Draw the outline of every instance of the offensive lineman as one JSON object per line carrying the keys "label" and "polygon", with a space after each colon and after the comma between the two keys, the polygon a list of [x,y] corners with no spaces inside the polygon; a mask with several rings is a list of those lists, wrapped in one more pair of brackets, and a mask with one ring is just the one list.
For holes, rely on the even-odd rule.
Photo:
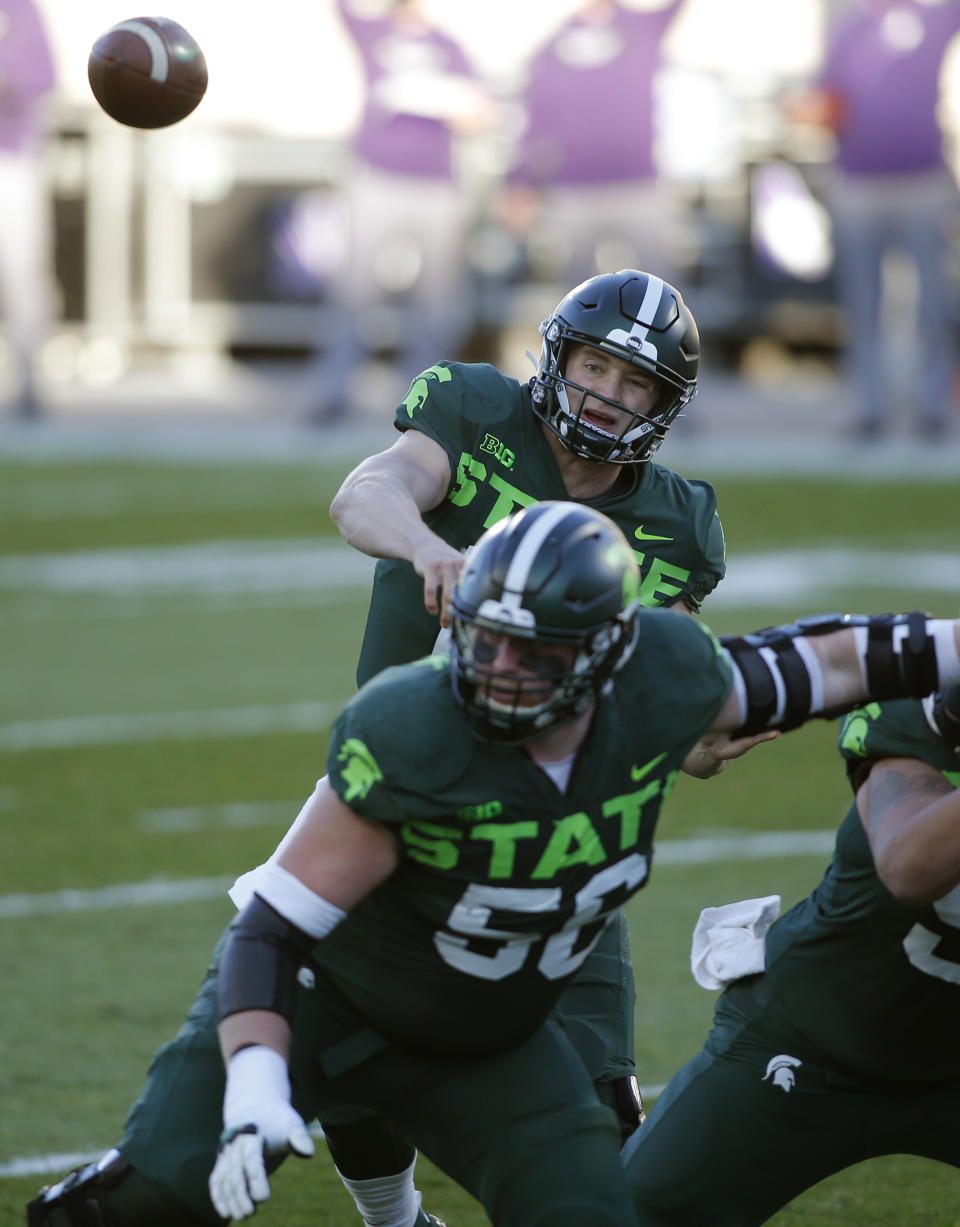
{"label": "offensive lineman", "polygon": [[960,1167],[956,1112],[960,1081],[957,1041],[960,1011],[960,686],[925,699],[871,704],[846,716],[839,740],[855,798],[838,831],[834,857],[819,887],[772,926],[766,938],[766,971],[731,983],[717,1001],[714,1024],[702,1051],[672,1078],[647,1120],[623,1149],[641,1227],[755,1227],[820,1180],[861,1160],[894,1153],[916,1154]]}
{"label": "offensive lineman", "polygon": [[[696,611],[724,574],[724,543],[713,488],[649,462],[669,428],[696,391],[699,356],[697,326],[677,291],[658,278],[632,269],[592,278],[569,293],[542,326],[543,349],[536,377],[525,387],[486,364],[441,363],[417,377],[395,417],[401,438],[388,450],[366,460],[347,477],[330,510],[348,543],[379,558],[357,676],[361,685],[388,665],[414,660],[431,652],[440,624],[449,624],[449,595],[463,562],[462,551],[488,527],[516,508],[544,499],[578,499],[605,512],[621,526],[641,568],[641,603]],[[633,1070],[634,982],[624,922],[613,922],[558,1006],[559,1015],[593,1078],[602,1102],[615,1109],[627,1135],[640,1119]],[[179,1201],[209,1222],[205,1174],[191,1156],[177,1088],[184,1050],[207,1050],[214,1077],[223,1077],[214,1034],[198,1034],[193,1013],[178,1037],[157,1053],[146,1088],[130,1115],[120,1150],[142,1176]],[[414,1148],[376,1118],[322,1120],[334,1162],[366,1219],[398,1227],[429,1223],[414,1186]],[[692,750],[684,769],[705,776],[770,733],[733,742],[709,743]],[[194,1102],[190,1118],[219,1122],[219,1087],[200,1113]],[[253,878],[232,892],[239,905],[251,892]],[[220,1128],[217,1122],[207,1142],[212,1154]]]}

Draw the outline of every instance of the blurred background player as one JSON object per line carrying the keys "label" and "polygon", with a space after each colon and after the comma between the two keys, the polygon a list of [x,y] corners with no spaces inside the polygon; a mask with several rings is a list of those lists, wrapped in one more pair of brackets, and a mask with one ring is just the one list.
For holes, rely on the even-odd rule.
{"label": "blurred background player", "polygon": [[40,13],[31,0],[0,0],[0,306],[5,336],[11,352],[14,380],[10,412],[25,419],[37,416],[40,411],[38,367],[41,346],[46,339],[52,307],[52,259],[53,241],[51,207],[44,178],[42,159],[46,129],[44,104],[55,83],[54,60]]}
{"label": "blurred background player", "polygon": [[[945,161],[941,75],[945,52],[960,28],[960,2],[921,3],[917,0],[855,0],[835,18],[828,37],[825,61],[815,89],[794,99],[789,109],[796,119],[818,123],[830,129],[835,139],[834,171],[829,191],[836,246],[839,291],[848,329],[848,354],[857,409],[854,431],[864,439],[878,436],[891,424],[894,393],[907,397],[918,434],[938,438],[950,430],[955,406],[957,308],[954,271],[948,256],[951,233],[959,214],[955,176]],[[905,292],[915,305],[911,361],[902,369],[903,339],[890,328],[890,314]],[[899,252],[916,278],[915,287],[891,283],[890,253]]]}
{"label": "blurred background player", "polygon": [[925,699],[872,704],[845,717],[839,743],[855,798],[839,829],[832,861],[820,886],[773,925],[765,939],[766,971],[731,982],[718,1000],[713,1028],[702,1051],[673,1078],[624,1151],[641,1227],[754,1227],[821,1179],[865,1159],[894,1154],[919,1155],[960,1167],[960,1145],[955,1124],[960,1067],[956,1045],[960,1009],[960,686]]}
{"label": "blurred background player", "polygon": [[608,267],[656,268],[668,281],[677,279],[671,249],[680,205],[659,175],[655,150],[657,105],[655,83],[662,60],[661,45],[683,0],[672,0],[641,9],[606,0],[586,0],[531,60],[521,96],[524,124],[499,204],[500,217],[510,230],[524,235],[543,260],[551,262],[557,281],[571,285]]}
{"label": "blurred background player", "polygon": [[321,340],[321,354],[309,369],[312,421],[327,421],[348,414],[362,396],[363,365],[385,349],[396,350],[396,367],[407,375],[422,370],[440,356],[455,357],[471,321],[466,252],[469,204],[461,179],[457,140],[487,129],[496,116],[493,101],[460,45],[428,20],[418,0],[337,0],[337,9],[357,48],[365,80],[365,100],[343,189],[348,250],[345,265],[333,288],[332,327]]}

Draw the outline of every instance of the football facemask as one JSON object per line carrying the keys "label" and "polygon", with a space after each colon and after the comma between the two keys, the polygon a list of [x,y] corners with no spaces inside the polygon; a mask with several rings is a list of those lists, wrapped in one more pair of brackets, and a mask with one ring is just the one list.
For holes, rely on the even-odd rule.
{"label": "football facemask", "polygon": [[[532,386],[534,412],[572,452],[585,459],[614,464],[632,464],[644,462],[658,449],[672,423],[696,393],[699,358],[699,338],[696,325],[678,291],[657,277],[635,270],[623,270],[589,279],[569,293],[540,327],[543,343],[539,365]],[[619,358],[654,375],[661,389],[654,413],[636,413],[621,403],[589,391],[589,397],[617,411],[617,420],[623,423],[615,433],[582,418],[588,390],[566,378],[565,371],[570,343],[584,344]]]}
{"label": "football facemask", "polygon": [[528,741],[577,718],[600,696],[613,670],[626,662],[634,643],[639,582],[636,561],[619,529],[602,514],[578,504],[550,502],[529,506],[490,529],[469,552],[454,597],[452,672],[454,689],[473,731],[482,738],[517,743]]}

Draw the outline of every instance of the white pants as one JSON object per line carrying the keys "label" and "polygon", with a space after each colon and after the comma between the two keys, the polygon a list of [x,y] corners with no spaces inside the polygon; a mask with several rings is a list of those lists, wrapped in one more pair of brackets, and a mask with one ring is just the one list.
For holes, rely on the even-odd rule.
{"label": "white pants", "polygon": [[622,184],[568,185],[545,190],[535,242],[546,245],[555,255],[558,280],[571,288],[585,278],[627,267],[648,271],[675,285],[678,251],[683,241],[683,214],[676,194],[666,182],[636,181]]}
{"label": "white pants", "polygon": [[394,337],[405,382],[438,360],[456,358],[458,345],[472,320],[465,245],[468,210],[462,191],[455,182],[387,174],[357,165],[343,190],[349,250],[345,268],[333,293],[338,311],[332,330],[326,338],[327,359],[315,369],[329,399],[351,401],[351,376],[366,354],[377,348],[383,303],[401,303],[399,336]]}
{"label": "white pants", "polygon": [[916,313],[917,353],[907,380],[914,413],[919,420],[933,426],[945,424],[952,418],[957,357],[956,328],[956,289],[949,267],[949,232],[960,213],[960,199],[952,174],[941,170],[925,174],[857,176],[837,174],[831,182],[831,199],[837,248],[839,290],[849,329],[849,363],[856,384],[860,415],[865,423],[878,425],[891,413],[890,392],[898,373],[891,369],[895,348],[890,337],[883,335],[883,265],[886,252],[899,249],[915,265],[920,293]]}
{"label": "white pants", "polygon": [[18,362],[20,379],[26,383],[32,383],[37,354],[48,332],[52,306],[52,219],[39,156],[32,152],[0,150],[0,308],[3,330]]}

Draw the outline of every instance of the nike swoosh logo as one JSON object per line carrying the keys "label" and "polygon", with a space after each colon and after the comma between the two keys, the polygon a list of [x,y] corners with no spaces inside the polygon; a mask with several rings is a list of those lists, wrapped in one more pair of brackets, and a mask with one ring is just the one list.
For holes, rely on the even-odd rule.
{"label": "nike swoosh logo", "polygon": [[657,765],[666,757],[666,752],[663,752],[653,760],[642,767],[634,765],[631,768],[631,781],[638,782],[641,780]]}
{"label": "nike swoosh logo", "polygon": [[635,531],[634,535],[638,540],[647,541],[662,541],[666,542],[673,541],[674,537],[646,533],[642,524]]}

